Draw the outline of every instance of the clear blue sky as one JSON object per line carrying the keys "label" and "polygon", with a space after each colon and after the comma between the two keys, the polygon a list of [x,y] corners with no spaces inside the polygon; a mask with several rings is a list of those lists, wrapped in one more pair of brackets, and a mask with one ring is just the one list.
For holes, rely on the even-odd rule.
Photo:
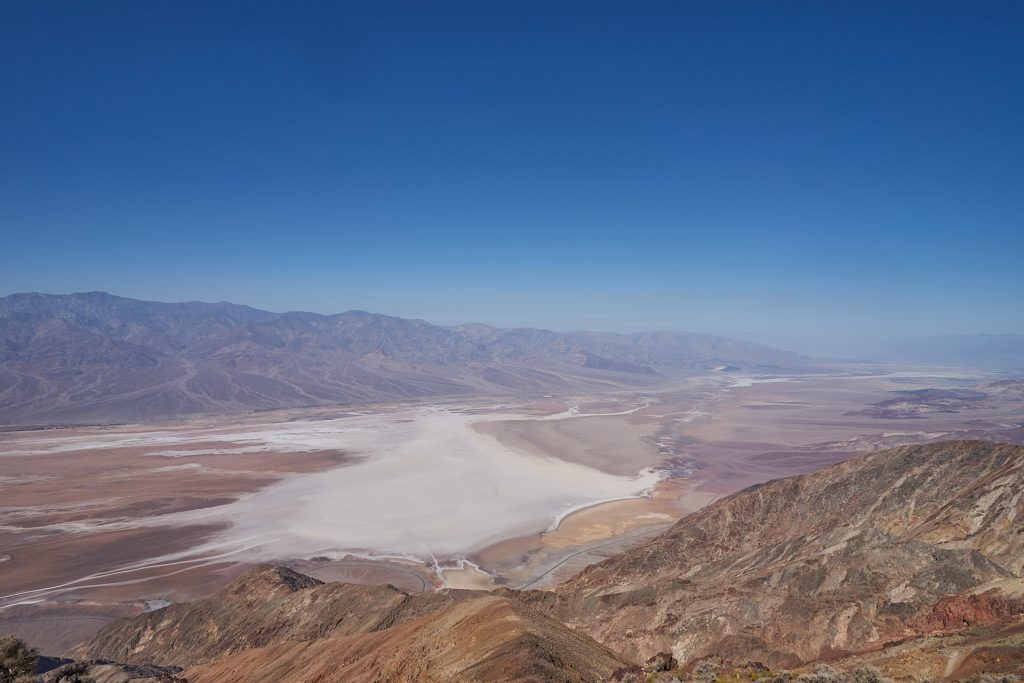
{"label": "clear blue sky", "polygon": [[951,332],[1024,332],[1024,2],[1010,2],[558,2],[33,2],[0,2],[0,292],[103,290],[137,298],[229,300],[275,310],[299,309],[331,312],[359,308],[450,323],[470,320],[569,329],[692,329],[737,334],[815,350],[873,338]]}

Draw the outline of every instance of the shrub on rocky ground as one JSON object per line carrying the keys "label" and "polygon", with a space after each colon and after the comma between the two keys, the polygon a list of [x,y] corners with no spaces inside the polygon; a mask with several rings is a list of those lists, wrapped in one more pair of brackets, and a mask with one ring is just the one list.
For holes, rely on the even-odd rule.
{"label": "shrub on rocky ground", "polygon": [[799,675],[796,679],[799,683],[893,683],[891,679],[883,677],[879,671],[872,667],[859,668],[851,672],[839,671],[828,665],[820,664],[815,667],[811,673]]}
{"label": "shrub on rocky ground", "polygon": [[892,683],[891,679],[884,678],[879,671],[873,667],[867,667],[854,670],[852,674],[852,683]]}
{"label": "shrub on rocky ground", "polygon": [[47,679],[53,683],[95,683],[94,679],[87,675],[89,666],[83,662],[74,662],[62,666],[55,670]]}
{"label": "shrub on rocky ground", "polygon": [[38,652],[27,646],[23,641],[12,635],[0,638],[0,683],[17,683],[30,680],[39,657]]}
{"label": "shrub on rocky ground", "polygon": [[693,670],[691,677],[693,681],[702,682],[700,683],[715,681],[719,675],[720,669],[714,662],[706,661],[698,664]]}

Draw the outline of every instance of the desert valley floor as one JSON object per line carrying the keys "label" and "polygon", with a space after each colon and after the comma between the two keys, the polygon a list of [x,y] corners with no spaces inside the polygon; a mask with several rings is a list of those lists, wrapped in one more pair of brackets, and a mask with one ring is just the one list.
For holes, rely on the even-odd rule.
{"label": "desert valley floor", "polygon": [[755,483],[812,470],[856,454],[904,444],[963,438],[1024,442],[1024,395],[1017,384],[954,369],[846,366],[826,373],[786,376],[713,373],[675,380],[656,388],[588,395],[370,405],[278,411],[149,425],[102,426],[3,432],[0,444],[0,631],[14,631],[51,654],[61,653],[114,618],[210,594],[255,562],[274,561],[321,579],[392,584],[412,592],[440,587],[547,587],[585,566],[643,541],[694,509]]}

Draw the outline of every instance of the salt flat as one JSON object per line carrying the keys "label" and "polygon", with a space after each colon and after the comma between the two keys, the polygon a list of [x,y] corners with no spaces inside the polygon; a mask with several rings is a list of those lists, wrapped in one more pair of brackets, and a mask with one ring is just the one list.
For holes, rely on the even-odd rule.
{"label": "salt flat", "polygon": [[436,406],[387,414],[288,423],[260,432],[247,432],[245,439],[258,440],[278,451],[290,448],[338,449],[366,457],[351,465],[287,480],[212,511],[183,512],[177,517],[184,522],[210,521],[211,516],[232,526],[196,551],[222,552],[235,550],[251,560],[358,552],[380,555],[396,554],[426,560],[455,559],[504,537],[544,530],[566,512],[585,505],[639,495],[654,485],[658,475],[648,468],[633,476],[619,476],[583,465],[514,448],[472,428],[475,423],[516,418],[512,415],[471,416]]}
{"label": "salt flat", "polygon": [[[11,534],[3,546],[16,548],[20,571],[4,584],[0,607],[94,589],[152,583],[186,569],[318,557],[337,560],[349,556],[405,558],[438,571],[457,568],[473,552],[502,539],[545,531],[570,511],[600,502],[640,496],[660,478],[652,469],[636,467],[630,475],[610,473],[554,455],[520,450],[474,428],[481,423],[536,420],[529,410],[495,406],[384,406],[362,414],[315,411],[246,416],[157,427],[85,428],[63,432],[6,434],[0,442],[10,479],[26,482],[0,511],[0,534]],[[64,571],[45,553],[63,547],[76,553],[78,561]],[[543,419],[572,420],[588,418],[588,412],[565,408]],[[624,416],[644,403],[624,403]]]}

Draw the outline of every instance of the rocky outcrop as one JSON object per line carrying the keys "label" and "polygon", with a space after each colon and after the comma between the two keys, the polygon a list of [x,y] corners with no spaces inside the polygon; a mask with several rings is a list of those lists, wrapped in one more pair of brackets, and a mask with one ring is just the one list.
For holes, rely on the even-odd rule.
{"label": "rocky outcrop", "polygon": [[227,654],[289,641],[308,641],[337,636],[374,632],[394,626],[476,595],[473,591],[449,591],[409,594],[390,586],[375,586],[335,583],[327,584],[285,568],[268,566],[249,570],[212,598],[192,603],[177,604],[108,626],[69,654],[78,659],[106,659],[133,664],[154,664],[185,667],[207,662]]}
{"label": "rocky outcrop", "polygon": [[569,683],[604,681],[627,663],[608,649],[516,600],[498,596],[481,596],[453,605],[426,616],[373,633],[303,642],[285,642],[232,655],[205,666],[184,672],[190,683],[288,682],[413,681],[425,683],[459,683],[563,681]]}
{"label": "rocky outcrop", "polygon": [[952,633],[934,634],[910,638],[904,641],[887,643],[885,647],[878,647],[862,653],[832,661],[836,667],[847,669],[866,667],[877,668],[898,681],[970,681],[974,683],[999,683],[1003,674],[1024,675],[1024,619],[987,627],[972,627]]}
{"label": "rocky outcrop", "polygon": [[[711,654],[789,666],[846,653],[926,631],[942,620],[940,601],[1020,577],[1024,555],[1024,451],[1022,447],[976,442],[949,443],[901,448],[854,459],[811,474],[772,482],[740,492],[684,519],[654,542],[590,567],[552,593],[527,596],[570,624],[636,661],[668,649],[682,662]],[[989,607],[1008,617],[1017,603],[986,599]],[[949,604],[982,605],[975,598],[961,597]]]}
{"label": "rocky outcrop", "polygon": [[961,594],[942,598],[929,611],[911,624],[915,631],[923,633],[957,631],[965,628],[1000,624],[1024,615],[1024,598],[1007,596],[998,588],[993,588],[978,594]]}

